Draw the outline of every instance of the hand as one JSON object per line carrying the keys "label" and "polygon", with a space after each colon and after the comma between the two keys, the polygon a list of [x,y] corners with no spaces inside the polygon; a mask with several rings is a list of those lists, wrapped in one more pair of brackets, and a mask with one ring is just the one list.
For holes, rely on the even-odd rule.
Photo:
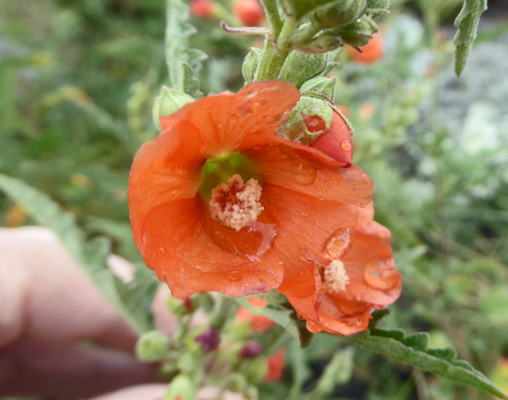
{"label": "hand", "polygon": [[[52,232],[42,227],[24,227],[15,229],[0,229],[0,395],[29,396],[34,395],[59,398],[88,397],[114,390],[125,386],[155,381],[151,367],[137,362],[132,355],[136,335],[114,310],[67,252]],[[94,341],[98,345],[87,345],[84,341]]]}

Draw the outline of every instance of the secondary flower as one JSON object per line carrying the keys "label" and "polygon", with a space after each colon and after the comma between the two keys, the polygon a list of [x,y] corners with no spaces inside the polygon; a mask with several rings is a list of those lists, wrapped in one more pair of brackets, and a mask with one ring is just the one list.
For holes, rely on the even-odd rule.
{"label": "secondary flower", "polygon": [[368,44],[360,48],[361,52],[357,50],[350,46],[347,46],[346,49],[352,58],[356,63],[367,64],[374,63],[382,58],[384,54],[383,41],[379,34],[374,34],[368,43]]}
{"label": "secondary flower", "polygon": [[278,287],[284,278],[288,279],[316,263],[325,264],[328,240],[339,230],[354,229],[359,207],[371,202],[372,182],[357,166],[348,167],[318,150],[277,137],[277,129],[284,120],[288,110],[299,101],[299,92],[295,87],[280,81],[251,83],[236,94],[228,93],[207,97],[188,104],[170,116],[161,118],[163,132],[154,140],[143,145],[133,162],[129,182],[129,206],[134,239],[147,265],[156,271],[160,279],[167,282],[174,296],[180,298],[202,291],[215,291],[234,296],[242,296],[269,291]]}
{"label": "secondary flower", "polygon": [[307,328],[313,332],[325,331],[330,333],[348,335],[367,329],[371,313],[375,309],[382,309],[393,302],[399,297],[401,289],[401,278],[395,267],[390,244],[391,235],[388,229],[373,221],[374,212],[372,205],[361,211],[355,233],[347,231],[340,232],[334,238],[337,244],[342,243],[351,235],[353,240],[349,241],[350,249],[344,248],[343,255],[332,251],[328,255],[330,261],[326,264],[316,264],[299,274],[284,282],[278,290],[284,293],[301,318],[307,320]]}
{"label": "secondary flower", "polygon": [[[267,330],[276,324],[275,322],[266,316],[262,315],[256,315],[251,312],[243,307],[239,307],[237,314],[237,320],[248,322],[251,330],[255,332],[263,332]],[[247,300],[250,304],[256,307],[266,307],[268,304],[268,302],[262,298],[254,297]]]}

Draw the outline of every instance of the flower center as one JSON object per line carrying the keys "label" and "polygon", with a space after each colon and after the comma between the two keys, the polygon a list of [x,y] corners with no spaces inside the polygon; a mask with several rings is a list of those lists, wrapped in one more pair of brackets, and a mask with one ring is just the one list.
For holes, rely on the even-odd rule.
{"label": "flower center", "polygon": [[263,207],[260,202],[261,193],[262,189],[257,180],[251,177],[246,183],[238,173],[230,177],[226,183],[222,183],[210,191],[212,196],[209,203],[210,207],[211,217],[226,226],[234,229],[237,231],[255,222],[263,210]]}
{"label": "flower center", "polygon": [[327,293],[335,293],[342,290],[345,290],[346,286],[349,282],[349,278],[346,273],[343,263],[339,260],[333,260],[329,265],[324,268],[323,279],[324,277],[324,282],[322,286],[322,290]]}

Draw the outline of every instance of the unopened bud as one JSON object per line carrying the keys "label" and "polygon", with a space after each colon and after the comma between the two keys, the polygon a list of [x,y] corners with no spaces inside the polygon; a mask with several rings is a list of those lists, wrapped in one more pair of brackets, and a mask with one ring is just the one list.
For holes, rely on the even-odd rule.
{"label": "unopened bud", "polygon": [[341,0],[343,1],[334,2],[319,8],[311,16],[311,20],[313,24],[317,24],[322,29],[345,26],[359,18],[365,11],[367,7],[367,0]]}
{"label": "unopened bud", "polygon": [[239,356],[243,358],[254,358],[258,356],[262,353],[262,348],[261,344],[254,340],[253,340],[246,342],[242,348],[239,353]]}
{"label": "unopened bud", "polygon": [[244,60],[242,67],[242,74],[244,78],[246,84],[251,83],[254,79],[255,74],[261,57],[262,50],[258,48],[251,48],[250,52],[247,55]]}
{"label": "unopened bud", "polygon": [[144,334],[139,338],[136,344],[136,355],[139,360],[146,362],[151,362],[158,361],[164,358],[168,351],[169,347],[169,338],[164,334],[160,332],[156,331],[152,331]]}
{"label": "unopened bud", "polygon": [[196,391],[193,383],[191,379],[187,376],[183,374],[179,374],[170,383],[166,392],[162,400],[196,400]]}
{"label": "unopened bud", "polygon": [[306,54],[298,51],[294,51],[289,54],[286,60],[281,71],[280,76],[281,79],[297,87],[299,87],[305,82],[323,72],[326,66],[327,60],[327,54]]}
{"label": "unopened bud", "polygon": [[220,332],[214,329],[213,326],[209,326],[206,330],[195,338],[195,342],[200,344],[205,352],[210,352],[214,350],[219,346],[221,339]]}
{"label": "unopened bud", "polygon": [[152,115],[155,126],[161,131],[160,117],[167,116],[178,110],[186,104],[195,101],[192,97],[186,94],[165,86],[163,86],[160,94],[156,98],[152,110]]}
{"label": "unopened bud", "polygon": [[250,383],[255,384],[260,383],[265,377],[268,371],[268,366],[266,358],[256,358],[242,364],[242,368],[241,370]]}

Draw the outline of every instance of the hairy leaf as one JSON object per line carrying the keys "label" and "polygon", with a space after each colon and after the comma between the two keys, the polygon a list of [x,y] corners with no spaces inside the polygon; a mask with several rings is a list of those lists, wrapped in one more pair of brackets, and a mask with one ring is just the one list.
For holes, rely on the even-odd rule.
{"label": "hairy leaf", "polygon": [[188,23],[189,13],[189,7],[180,0],[167,0],[167,7],[166,16],[167,20],[165,36],[165,54],[169,75],[169,86],[174,89],[187,94],[194,98],[202,96],[202,94],[199,90],[199,81],[197,77],[197,73],[201,67],[201,62],[207,57],[205,53],[196,49],[189,49],[187,37],[196,32],[194,27]]}
{"label": "hairy leaf", "polygon": [[481,14],[487,9],[487,0],[465,0],[461,10],[455,21],[455,25],[458,29],[454,39],[455,49],[455,71],[458,77],[461,75],[465,67],[473,42],[476,38],[478,26]]}
{"label": "hairy leaf", "polygon": [[392,359],[432,373],[447,377],[493,394],[502,399],[508,399],[506,395],[486,377],[465,361],[457,360],[457,353],[452,348],[440,349],[426,349],[428,342],[428,335],[424,333],[417,333],[406,336],[403,330],[384,330],[373,328],[364,332],[344,338],[349,342],[369,349]]}

